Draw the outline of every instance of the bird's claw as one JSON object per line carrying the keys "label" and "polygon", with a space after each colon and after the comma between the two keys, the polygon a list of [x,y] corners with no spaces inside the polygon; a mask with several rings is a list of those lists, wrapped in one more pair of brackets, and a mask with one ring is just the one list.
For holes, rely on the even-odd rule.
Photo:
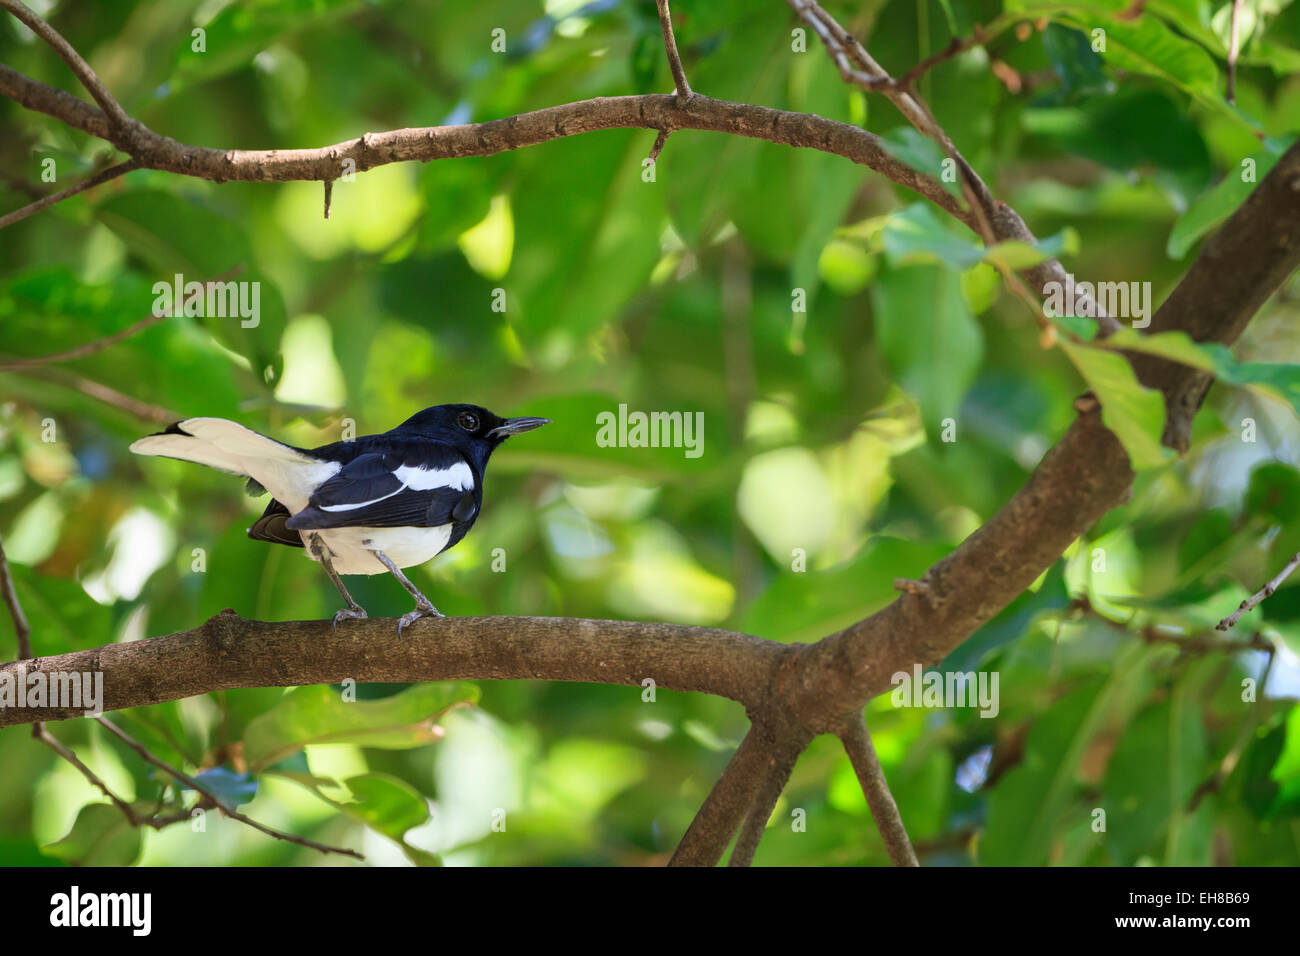
{"label": "bird's claw", "polygon": [[440,618],[445,616],[430,603],[426,605],[419,605],[412,611],[404,615],[399,619],[398,630],[398,636],[401,636],[404,628],[421,618],[426,617],[436,617]]}
{"label": "bird's claw", "polygon": [[333,626],[336,631],[340,621],[345,620],[356,620],[369,618],[367,612],[359,606],[353,607],[345,607],[336,612],[333,618]]}

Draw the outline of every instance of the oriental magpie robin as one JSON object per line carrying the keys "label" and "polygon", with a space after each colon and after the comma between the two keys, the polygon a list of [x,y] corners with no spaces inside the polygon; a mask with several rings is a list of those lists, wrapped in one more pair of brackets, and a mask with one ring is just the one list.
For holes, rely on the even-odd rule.
{"label": "oriental magpie robin", "polygon": [[400,570],[422,564],[462,540],[481,510],[484,473],[490,454],[508,437],[550,423],[544,418],[504,419],[477,405],[453,404],[428,407],[390,431],[308,450],[286,445],[230,421],[217,418],[191,418],[172,425],[166,431],[137,440],[129,447],[133,453],[191,461],[245,477],[250,494],[270,493],[274,498],[248,532],[250,538],[299,547],[321,564],[347,604],[333,616],[335,621],[368,617],[346,589],[339,575],[391,573],[416,600],[416,608],[400,618],[398,631],[423,616],[443,616]]}

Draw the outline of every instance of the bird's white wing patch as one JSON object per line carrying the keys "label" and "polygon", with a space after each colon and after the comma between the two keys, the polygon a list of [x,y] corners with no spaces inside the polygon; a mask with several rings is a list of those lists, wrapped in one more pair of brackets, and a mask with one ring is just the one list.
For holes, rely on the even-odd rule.
{"label": "bird's white wing patch", "polygon": [[463,462],[457,462],[446,468],[427,469],[415,466],[399,466],[392,473],[402,484],[392,492],[367,501],[319,506],[321,511],[334,513],[350,511],[367,507],[397,495],[407,490],[422,491],[438,488],[451,488],[466,491],[473,487],[473,477],[469,466]]}
{"label": "bird's white wing patch", "polygon": [[402,485],[390,493],[371,500],[359,502],[334,505],[327,505],[319,506],[319,510],[327,512],[340,512],[354,510],[366,507],[395,496],[408,489],[406,485]]}
{"label": "bird's white wing patch", "polygon": [[416,466],[405,465],[395,469],[394,474],[406,487],[420,491],[443,487],[453,488],[464,491],[472,490],[473,484],[473,476],[469,465],[463,461],[458,461],[448,467],[427,469]]}

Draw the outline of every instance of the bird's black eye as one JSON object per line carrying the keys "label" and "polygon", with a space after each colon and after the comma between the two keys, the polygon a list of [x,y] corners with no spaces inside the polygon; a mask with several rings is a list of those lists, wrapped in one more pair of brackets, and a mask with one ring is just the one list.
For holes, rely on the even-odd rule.
{"label": "bird's black eye", "polygon": [[479,426],[479,421],[477,416],[471,413],[462,413],[457,420],[458,426],[470,433],[476,432]]}

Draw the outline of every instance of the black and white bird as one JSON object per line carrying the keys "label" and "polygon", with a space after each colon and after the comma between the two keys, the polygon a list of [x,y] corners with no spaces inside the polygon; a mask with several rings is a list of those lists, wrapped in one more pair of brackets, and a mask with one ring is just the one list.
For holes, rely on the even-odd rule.
{"label": "black and white bird", "polygon": [[247,533],[254,539],[304,548],[307,555],[321,564],[346,603],[333,620],[367,618],[367,612],[350,596],[339,575],[391,573],[415,599],[417,608],[400,618],[398,632],[422,616],[443,616],[400,570],[426,562],[460,541],[473,525],[481,509],[484,474],[490,455],[506,438],[548,424],[550,419],[528,417],[504,419],[475,404],[450,404],[427,408],[388,432],[330,444],[309,450],[287,445],[221,418],[191,418],[172,425],[166,431],[137,440],[129,447],[133,453],[191,461],[247,478],[250,494],[271,493],[273,500]]}

